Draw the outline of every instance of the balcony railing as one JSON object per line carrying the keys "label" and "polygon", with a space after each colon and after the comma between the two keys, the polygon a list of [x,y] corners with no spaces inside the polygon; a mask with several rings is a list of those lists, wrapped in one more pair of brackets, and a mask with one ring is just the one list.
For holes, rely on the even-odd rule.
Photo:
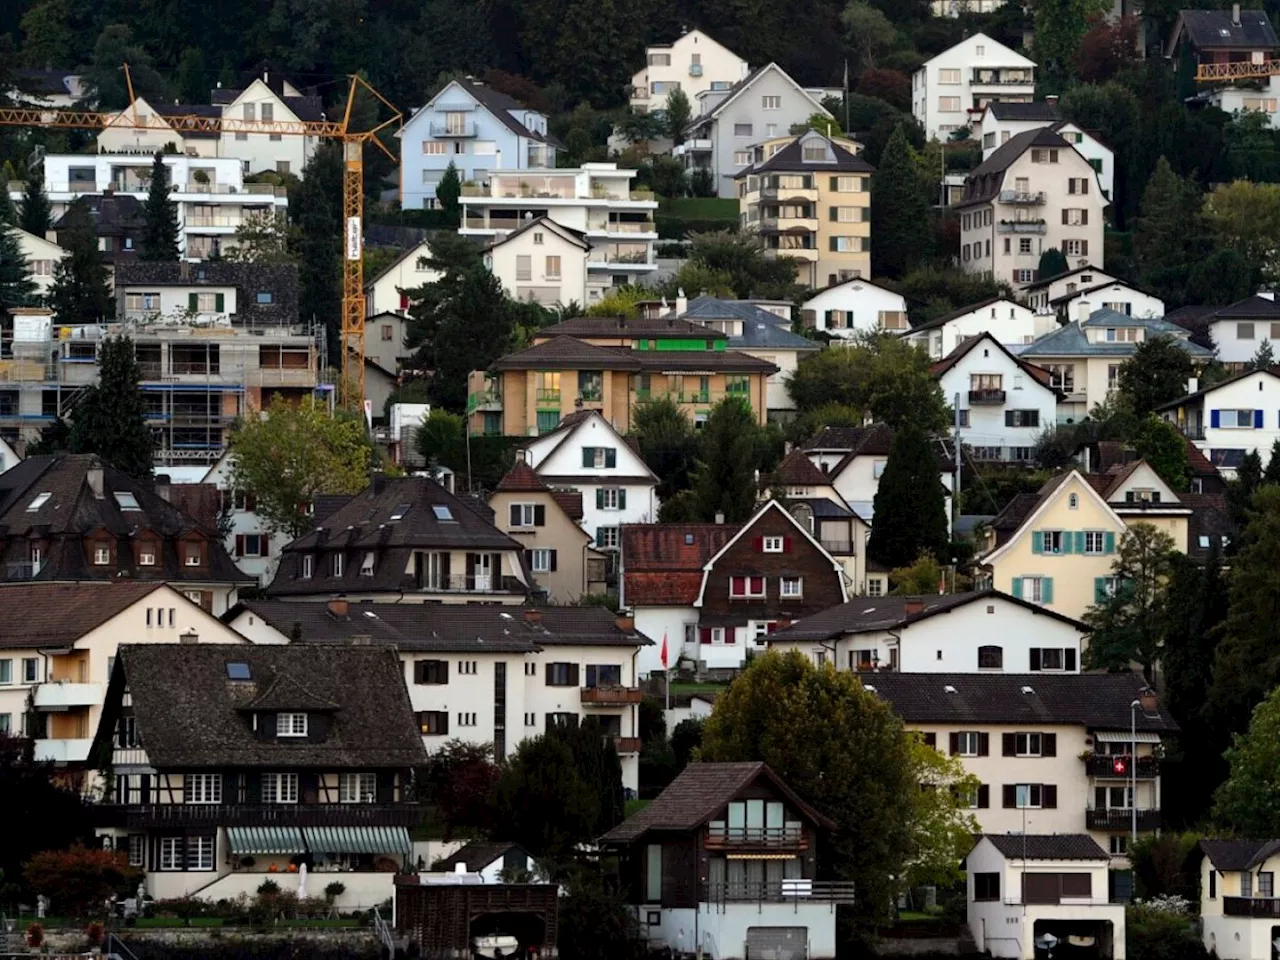
{"label": "balcony railing", "polygon": [[[1126,831],[1131,829],[1133,821],[1133,813],[1131,809],[1112,808],[1108,809],[1086,809],[1086,828],[1090,830],[1103,830]],[[1160,810],[1150,809],[1138,809],[1137,814],[1137,830],[1147,832],[1159,829],[1161,822]]]}
{"label": "balcony railing", "polygon": [[642,740],[638,737],[612,737],[616,750],[620,754],[636,754],[640,753],[642,746]]}
{"label": "balcony railing", "polygon": [[807,848],[807,840],[801,823],[790,823],[780,827],[725,827],[709,826],[704,847],[712,849],[765,848],[798,850]]}
{"label": "balcony railing", "polygon": [[539,403],[552,403],[559,404],[561,401],[561,391],[558,389],[544,388],[536,388],[536,401]]}
{"label": "balcony railing", "polygon": [[38,566],[29,561],[7,561],[4,566],[5,580],[23,580],[32,579],[38,571]]}
{"label": "balcony railing", "polygon": [[679,403],[698,403],[705,404],[710,402],[710,395],[709,391],[695,391],[688,393],[680,392],[679,397]]}
{"label": "balcony railing", "polygon": [[822,547],[829,553],[836,555],[850,555],[854,553],[853,542],[850,538],[827,537],[823,537],[820,541]]}
{"label": "balcony railing", "polygon": [[104,826],[115,825],[129,828],[172,827],[210,828],[224,826],[280,824],[290,826],[417,826],[422,818],[421,806],[415,803],[335,803],[246,804],[182,804],[98,805],[91,808],[94,821]]}
{"label": "balcony railing", "polygon": [[502,397],[500,391],[492,390],[470,394],[468,398],[468,412],[479,410],[500,410],[502,406]]}
{"label": "balcony railing", "polygon": [[1000,202],[1006,203],[1025,204],[1043,204],[1045,201],[1045,193],[1041,191],[1028,192],[1013,190],[1005,190],[1000,193],[999,198]]}
{"label": "balcony railing", "polygon": [[1004,74],[987,70],[975,70],[972,75],[971,84],[979,86],[1030,86],[1034,84],[1034,80],[1025,74],[1015,73]]}
{"label": "balcony railing", "polygon": [[493,593],[527,593],[527,586],[517,578],[479,575],[452,575],[447,577],[435,578],[422,578],[417,584],[417,589],[427,592],[472,593],[488,594]]}
{"label": "balcony railing", "polygon": [[839,881],[822,881],[803,879],[791,879],[771,882],[712,883],[704,886],[701,901],[719,904],[734,902],[773,903],[808,902],[833,903],[853,903],[855,898],[853,882]]}
{"label": "balcony railing", "polygon": [[989,405],[996,405],[1003,404],[1006,399],[1006,393],[1003,389],[989,388],[970,390],[968,395],[970,404]]}
{"label": "balcony railing", "polygon": [[997,225],[997,233],[1021,233],[1044,234],[1047,228],[1044,220],[1027,220],[1025,221],[1000,221]]}
{"label": "balcony railing", "polygon": [[642,691],[638,688],[619,685],[599,685],[594,687],[586,687],[581,690],[581,701],[582,705],[615,706],[640,703],[643,698]]}
{"label": "balcony railing", "polygon": [[[1109,778],[1128,778],[1134,774],[1133,759],[1130,755],[1091,755],[1085,759],[1087,776]],[[1152,756],[1139,756],[1136,763],[1136,776],[1141,779],[1150,779],[1159,775],[1159,758]]]}
{"label": "balcony railing", "polygon": [[1226,916],[1274,919],[1280,919],[1280,898],[1256,898],[1227,896],[1223,898],[1223,911]]}
{"label": "balcony railing", "polygon": [[433,121],[430,126],[431,135],[436,137],[455,138],[476,136],[475,121],[467,120],[460,124],[444,122]]}
{"label": "balcony railing", "polygon": [[596,390],[585,390],[579,393],[577,399],[583,403],[603,403],[603,391],[598,389]]}

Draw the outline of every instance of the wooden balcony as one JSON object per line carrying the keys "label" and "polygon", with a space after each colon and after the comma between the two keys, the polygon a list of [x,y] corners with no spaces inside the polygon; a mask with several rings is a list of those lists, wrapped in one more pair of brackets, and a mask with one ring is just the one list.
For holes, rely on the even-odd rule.
{"label": "wooden balcony", "polygon": [[791,850],[797,851],[807,849],[809,842],[801,824],[790,823],[780,827],[725,827],[713,825],[708,828],[704,842],[705,848],[709,850],[752,849]]}
{"label": "wooden balcony", "polygon": [[241,804],[185,804],[97,805],[91,808],[95,823],[130,828],[212,828],[234,826],[281,825],[305,827],[326,826],[416,826],[422,819],[421,806],[415,803],[309,803],[277,804],[245,803]]}
{"label": "wooden balcony", "polygon": [[642,745],[642,740],[638,737],[612,737],[615,748],[620,755],[635,754],[641,753]]}
{"label": "wooden balcony", "polygon": [[710,883],[703,885],[700,901],[706,903],[746,902],[763,903],[816,902],[821,903],[854,903],[854,883],[845,881],[822,881],[797,878],[770,882]]}
{"label": "wooden balcony", "polygon": [[1226,916],[1280,920],[1280,898],[1223,897],[1223,911]]}
{"label": "wooden balcony", "polygon": [[617,685],[599,685],[594,687],[586,687],[581,689],[581,703],[585,706],[622,706],[640,703],[644,697],[640,688]]}
{"label": "wooden balcony", "polygon": [[979,405],[1000,405],[1005,403],[1006,399],[1006,391],[999,389],[978,389],[974,390],[970,390],[968,394],[970,404]]}
{"label": "wooden balcony", "polygon": [[[1133,758],[1128,755],[1092,755],[1086,758],[1086,774],[1091,777],[1128,779],[1135,774],[1131,767]],[[1153,756],[1139,756],[1136,763],[1136,775],[1137,779],[1150,779],[1159,775],[1160,770],[1159,759]]]}
{"label": "wooden balcony", "polygon": [[[1133,813],[1132,809],[1113,808],[1109,809],[1086,809],[1086,830],[1104,830],[1121,832],[1131,830],[1133,823]],[[1137,814],[1137,829],[1141,832],[1149,832],[1159,829],[1161,824],[1161,815],[1158,809],[1138,809]]]}

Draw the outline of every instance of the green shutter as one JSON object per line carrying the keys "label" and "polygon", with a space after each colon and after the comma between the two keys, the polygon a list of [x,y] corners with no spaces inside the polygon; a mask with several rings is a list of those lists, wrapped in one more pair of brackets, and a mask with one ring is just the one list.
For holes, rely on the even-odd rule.
{"label": "green shutter", "polygon": [[1012,596],[1019,599],[1022,599],[1022,578],[1013,578],[1012,583]]}
{"label": "green shutter", "polygon": [[225,311],[225,296],[222,292],[215,294],[215,308],[216,312],[221,313]]}
{"label": "green shutter", "polygon": [[1063,531],[1060,538],[1061,544],[1061,554],[1071,554],[1073,551],[1073,537],[1071,531]]}
{"label": "green shutter", "polygon": [[1045,605],[1051,605],[1053,602],[1053,578],[1045,577],[1042,581],[1042,603]]}
{"label": "green shutter", "polygon": [[589,447],[584,447],[582,450],[582,466],[585,468],[591,468],[594,464],[594,455],[593,448]]}
{"label": "green shutter", "polygon": [[605,457],[605,464],[606,468],[616,468],[617,464],[617,453],[616,448],[606,448]]}
{"label": "green shutter", "polygon": [[1115,538],[1115,534],[1112,532],[1108,532],[1104,534],[1104,552],[1107,554],[1114,554],[1116,549]]}
{"label": "green shutter", "polygon": [[1094,603],[1099,604],[1103,603],[1107,600],[1106,583],[1106,577],[1098,577],[1094,579],[1095,587]]}
{"label": "green shutter", "polygon": [[1075,553],[1082,554],[1086,553],[1085,532],[1083,531],[1075,531],[1074,535]]}
{"label": "green shutter", "polygon": [[188,302],[188,310],[193,313],[198,312],[198,293],[189,293]]}
{"label": "green shutter", "polygon": [[1032,553],[1038,555],[1042,553],[1042,540],[1041,531],[1036,530],[1032,532]]}
{"label": "green shutter", "polygon": [[596,505],[597,509],[604,509],[604,495],[603,488],[597,488],[596,493]]}
{"label": "green shutter", "polygon": [[626,489],[619,489],[618,494],[618,508],[621,510],[626,508]]}

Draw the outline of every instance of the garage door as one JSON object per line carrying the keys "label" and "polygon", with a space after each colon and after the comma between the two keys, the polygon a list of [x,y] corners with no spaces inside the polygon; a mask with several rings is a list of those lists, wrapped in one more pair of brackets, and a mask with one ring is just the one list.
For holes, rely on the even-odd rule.
{"label": "garage door", "polygon": [[746,960],[806,960],[808,944],[807,927],[749,927],[747,931],[746,946]]}

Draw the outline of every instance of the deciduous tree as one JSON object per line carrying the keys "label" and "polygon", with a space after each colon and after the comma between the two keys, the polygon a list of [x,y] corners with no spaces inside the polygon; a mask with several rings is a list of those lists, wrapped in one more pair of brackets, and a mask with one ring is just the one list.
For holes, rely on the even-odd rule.
{"label": "deciduous tree", "polygon": [[1186,441],[1174,425],[1152,413],[1141,421],[1133,437],[1134,449],[1174,491],[1186,491],[1191,480]]}
{"label": "deciduous tree", "polygon": [[1134,523],[1120,539],[1110,578],[1099,578],[1094,585],[1095,602],[1081,618],[1093,631],[1085,658],[1086,665],[1094,669],[1126,672],[1134,661],[1141,664],[1151,680],[1151,670],[1159,658],[1162,632],[1160,619],[1176,546],[1170,535],[1147,523]]}
{"label": "deciduous tree", "polygon": [[157,152],[152,164],[147,198],[144,205],[144,225],[139,252],[139,259],[144,261],[165,262],[177,262],[179,258],[179,235],[177,207],[170,195],[169,174],[161,153]]}
{"label": "deciduous tree", "polygon": [[894,46],[897,40],[897,29],[881,10],[861,0],[850,0],[840,17],[848,39],[855,52],[857,65],[860,70],[876,67],[878,58]]}
{"label": "deciduous tree", "polygon": [[50,897],[55,910],[77,918],[97,918],[106,915],[108,899],[124,895],[136,886],[139,871],[129,865],[126,854],[119,851],[91,848],[78,845],[65,850],[46,850],[36,854],[24,866],[24,876],[28,887]]}
{"label": "deciduous tree", "polygon": [[421,778],[426,800],[434,807],[445,828],[446,838],[483,836],[495,827],[489,812],[491,799],[501,773],[494,761],[492,744],[477,744],[453,738],[431,755]]}
{"label": "deciduous tree", "polygon": [[1215,248],[1233,250],[1244,258],[1255,278],[1261,282],[1273,282],[1280,278],[1280,183],[1255,183],[1245,180],[1237,180],[1231,183],[1219,185],[1209,193],[1204,202],[1204,218]]}
{"label": "deciduous tree", "polygon": [[1271,691],[1254,709],[1246,732],[1236,735],[1226,755],[1230,770],[1229,777],[1218,790],[1215,798],[1214,817],[1218,825],[1240,836],[1272,837],[1280,830],[1280,687]]}
{"label": "deciduous tree", "polygon": [[141,370],[136,358],[133,341],[127,335],[104,339],[98,355],[99,383],[88,387],[77,403],[70,438],[71,450],[76,453],[95,453],[104,462],[137,479],[151,477],[154,440],[145,419],[145,406],[140,388]]}
{"label": "deciduous tree", "polygon": [[[296,239],[285,215],[270,209],[246,213],[237,227],[234,236],[234,245],[224,252],[224,259],[233,262],[289,264],[298,264],[298,258],[293,249]],[[371,276],[373,272],[367,272],[365,276]]]}
{"label": "deciduous tree", "polygon": [[1102,13],[1104,8],[1100,0],[1036,0],[1033,5],[1034,29],[1034,57],[1045,74],[1044,81],[1052,85],[1055,90],[1060,90],[1070,76],[1092,15]]}
{"label": "deciduous tree", "polygon": [[1138,344],[1133,355],[1120,366],[1117,383],[1118,391],[1126,397],[1133,412],[1139,416],[1145,416],[1160,406],[1185,395],[1189,378],[1194,374],[1194,366],[1184,346],[1171,336],[1158,336]]}
{"label": "deciduous tree", "polygon": [[250,417],[238,425],[231,439],[232,465],[231,482],[234,489],[254,492],[257,499],[257,512],[270,530],[282,532],[295,539],[314,525],[306,510],[319,494],[355,493],[367,485],[372,452],[362,419],[342,411],[331,415],[325,405],[309,397],[295,406],[277,395],[262,415]]}
{"label": "deciduous tree", "polygon": [[873,502],[874,521],[867,547],[868,557],[888,569],[903,568],[915,563],[922,553],[928,553],[941,562],[950,562],[944,487],[941,482],[938,450],[922,430],[914,426],[905,426],[896,432]]}

